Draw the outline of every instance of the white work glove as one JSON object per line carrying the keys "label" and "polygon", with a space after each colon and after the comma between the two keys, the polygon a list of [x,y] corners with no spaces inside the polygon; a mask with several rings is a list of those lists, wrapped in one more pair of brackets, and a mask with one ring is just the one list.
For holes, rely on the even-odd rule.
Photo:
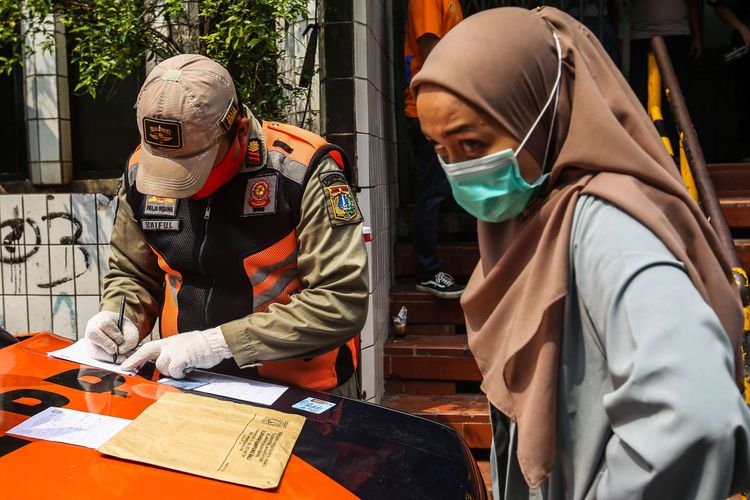
{"label": "white work glove", "polygon": [[174,378],[184,378],[186,374],[195,368],[211,368],[232,355],[219,326],[203,331],[194,331],[183,333],[159,340],[148,342],[139,349],[121,365],[122,369],[128,371],[135,370],[150,360],[156,360],[156,367],[162,375]]}
{"label": "white work glove", "polygon": [[98,360],[112,362],[114,354],[118,354],[116,362],[120,363],[125,360],[125,355],[136,347],[140,340],[139,328],[127,317],[123,317],[123,332],[119,330],[117,323],[119,314],[111,311],[102,311],[91,317],[86,326],[84,337],[86,349],[90,356]]}

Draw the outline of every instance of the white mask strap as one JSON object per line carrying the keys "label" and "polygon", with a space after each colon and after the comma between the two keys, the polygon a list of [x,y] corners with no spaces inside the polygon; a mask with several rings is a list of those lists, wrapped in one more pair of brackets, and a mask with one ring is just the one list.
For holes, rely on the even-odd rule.
{"label": "white mask strap", "polygon": [[[542,164],[543,171],[546,169],[548,154],[549,156],[549,149],[554,129],[556,114],[558,106],[560,89],[561,85],[558,83],[557,87],[555,91],[555,103],[554,105],[552,119],[550,123],[550,127],[546,144],[544,160]],[[558,54],[559,59],[560,57],[559,71],[561,76],[561,52],[559,41],[557,35],[553,32],[557,48]],[[560,78],[562,77],[560,76],[557,77]]]}
{"label": "white mask strap", "polygon": [[[552,32],[555,42],[556,50],[558,57],[558,66],[556,80],[548,99],[545,104],[540,113],[534,122],[531,128],[515,152],[516,156],[520,152],[542,118],[547,110],[553,99],[555,99],[555,108],[553,112],[553,116],[547,141],[547,148],[548,150],[551,138],[557,106],[558,100],[562,69],[562,57],[560,43],[556,33]],[[546,160],[547,151],[545,151],[545,164]]]}

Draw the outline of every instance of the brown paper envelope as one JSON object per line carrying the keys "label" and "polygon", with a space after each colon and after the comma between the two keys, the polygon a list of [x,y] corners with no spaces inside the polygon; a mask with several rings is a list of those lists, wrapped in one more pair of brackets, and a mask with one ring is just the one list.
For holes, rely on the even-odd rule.
{"label": "brown paper envelope", "polygon": [[264,489],[275,488],[279,482],[305,421],[304,417],[268,409],[195,395],[169,392],[149,407],[130,424],[97,449],[101,453],[220,480]]}

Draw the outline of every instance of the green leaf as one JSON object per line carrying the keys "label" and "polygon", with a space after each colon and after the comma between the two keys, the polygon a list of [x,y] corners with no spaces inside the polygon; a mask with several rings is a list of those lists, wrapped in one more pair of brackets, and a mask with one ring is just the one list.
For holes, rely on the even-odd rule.
{"label": "green leaf", "polygon": [[[22,49],[30,54],[39,50],[51,50],[54,46],[55,24],[48,19],[52,15],[63,24],[72,47],[69,64],[77,68],[78,79],[73,84],[75,93],[86,93],[95,98],[103,87],[114,88],[116,82],[142,67],[145,61],[197,50],[228,67],[238,83],[238,91],[258,115],[270,118],[281,118],[286,107],[300,90],[289,84],[278,82],[278,62],[283,56],[279,48],[283,32],[278,26],[285,26],[306,14],[307,0],[199,0],[197,16],[190,17],[183,0],[24,0],[24,11],[19,0],[0,0],[0,46],[3,50],[0,60],[0,72],[7,74],[22,65]],[[35,47],[24,47],[26,34],[37,37]],[[21,34],[22,21],[28,32]]]}

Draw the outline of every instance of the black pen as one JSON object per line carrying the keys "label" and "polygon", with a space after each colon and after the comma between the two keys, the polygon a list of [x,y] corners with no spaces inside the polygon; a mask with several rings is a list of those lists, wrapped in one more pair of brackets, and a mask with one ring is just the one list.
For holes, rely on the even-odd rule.
{"label": "black pen", "polygon": [[[125,303],[125,298],[126,297],[122,296],[120,306],[118,320],[117,325],[120,332],[124,335],[122,330],[123,328]],[[115,351],[113,355],[113,364],[116,364],[116,361],[118,354],[116,345]]]}

